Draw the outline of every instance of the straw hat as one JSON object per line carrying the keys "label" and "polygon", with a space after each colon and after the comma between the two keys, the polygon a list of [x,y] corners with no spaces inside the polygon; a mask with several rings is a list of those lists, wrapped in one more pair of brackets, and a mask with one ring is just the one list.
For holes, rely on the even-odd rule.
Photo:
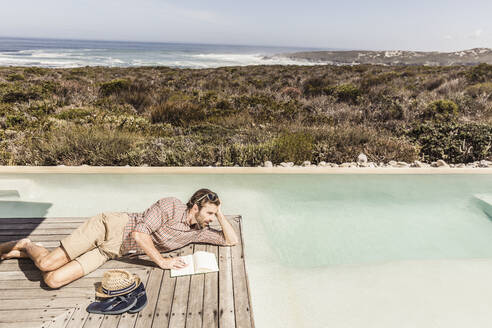
{"label": "straw hat", "polygon": [[102,279],[101,285],[97,287],[96,292],[96,297],[107,298],[123,295],[128,293],[134,290],[140,285],[141,281],[139,275],[133,275],[126,270],[120,269],[113,269],[105,272]]}

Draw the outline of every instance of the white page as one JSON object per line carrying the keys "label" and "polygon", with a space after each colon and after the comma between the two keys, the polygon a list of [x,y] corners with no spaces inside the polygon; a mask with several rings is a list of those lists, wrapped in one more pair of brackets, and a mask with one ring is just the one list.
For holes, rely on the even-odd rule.
{"label": "white page", "polygon": [[181,276],[186,275],[194,274],[194,268],[193,257],[192,255],[189,255],[185,256],[179,257],[188,265],[183,268],[179,269],[171,269],[171,277]]}
{"label": "white page", "polygon": [[195,266],[195,273],[199,273],[212,272],[219,271],[218,268],[217,261],[215,257],[215,254],[208,252],[202,251],[198,251],[194,254]]}

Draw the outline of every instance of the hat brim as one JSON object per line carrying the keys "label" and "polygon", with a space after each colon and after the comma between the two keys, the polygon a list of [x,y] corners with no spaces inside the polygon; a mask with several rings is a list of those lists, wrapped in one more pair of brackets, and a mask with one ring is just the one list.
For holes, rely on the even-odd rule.
{"label": "hat brim", "polygon": [[140,285],[141,281],[140,277],[138,275],[134,274],[133,276],[135,277],[135,286],[130,290],[128,290],[118,294],[113,294],[109,295],[103,292],[102,287],[102,285],[99,285],[96,290],[96,297],[103,298],[110,298],[112,297],[124,295],[129,293],[136,289]]}

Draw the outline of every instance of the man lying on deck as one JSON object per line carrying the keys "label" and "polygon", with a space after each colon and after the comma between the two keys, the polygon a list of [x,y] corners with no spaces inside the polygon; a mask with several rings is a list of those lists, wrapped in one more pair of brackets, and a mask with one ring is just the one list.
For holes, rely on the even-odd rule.
{"label": "man lying on deck", "polygon": [[[207,189],[200,189],[194,193],[186,205],[174,197],[162,198],[142,213],[108,212],[99,214],[90,218],[68,236],[61,240],[61,246],[51,251],[33,242],[28,238],[0,244],[0,259],[29,257],[42,272],[44,280],[49,287],[58,288],[84,276],[95,270],[109,260],[130,254],[147,254],[156,265],[163,269],[178,269],[187,266],[180,258],[164,258],[159,252],[166,252],[180,248],[194,242],[205,243],[226,246],[232,246],[237,243],[238,239],[233,228],[221,211],[221,204],[217,194]],[[210,228],[209,224],[213,219],[215,215],[222,227],[222,231]]]}

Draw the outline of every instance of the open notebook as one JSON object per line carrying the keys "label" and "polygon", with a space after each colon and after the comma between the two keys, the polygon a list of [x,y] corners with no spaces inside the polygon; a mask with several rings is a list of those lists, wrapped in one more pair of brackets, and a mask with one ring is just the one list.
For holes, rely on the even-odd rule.
{"label": "open notebook", "polygon": [[183,276],[184,275],[189,275],[219,271],[217,262],[215,254],[209,252],[201,251],[197,251],[192,255],[182,256],[181,259],[189,265],[181,269],[171,269],[171,277]]}

